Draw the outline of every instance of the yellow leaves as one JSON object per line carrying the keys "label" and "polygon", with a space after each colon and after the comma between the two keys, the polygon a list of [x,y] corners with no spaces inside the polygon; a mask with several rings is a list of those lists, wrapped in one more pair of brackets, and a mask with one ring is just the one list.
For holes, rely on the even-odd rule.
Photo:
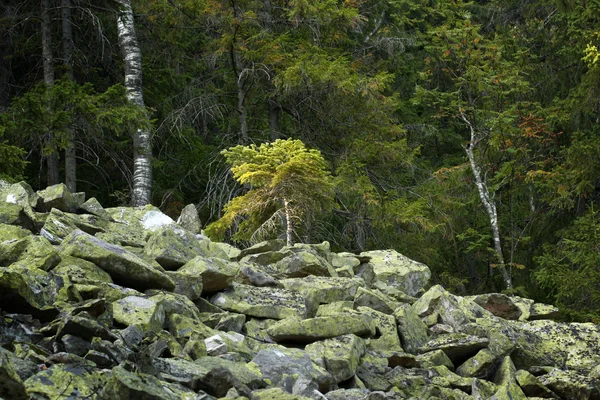
{"label": "yellow leaves", "polygon": [[593,45],[591,42],[586,45],[586,49],[584,50],[585,56],[581,59],[591,68],[597,65],[598,65],[598,61],[600,60],[600,52],[597,46]]}

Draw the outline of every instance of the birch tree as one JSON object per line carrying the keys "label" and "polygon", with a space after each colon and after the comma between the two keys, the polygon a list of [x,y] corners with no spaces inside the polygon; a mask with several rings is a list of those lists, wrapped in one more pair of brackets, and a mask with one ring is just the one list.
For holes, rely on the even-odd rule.
{"label": "birch tree", "polygon": [[[142,74],[142,57],[134,26],[134,19],[131,0],[116,0],[120,8],[117,14],[117,24],[119,44],[124,62],[125,77],[124,81],[128,99],[132,103],[141,108],[145,107],[143,95]],[[152,181],[152,154],[150,129],[141,127],[132,133],[134,150],[133,173],[132,205],[139,206],[151,203]]]}
{"label": "birch tree", "polygon": [[462,119],[468,127],[470,132],[470,140],[468,144],[464,146],[475,181],[479,196],[488,216],[494,244],[494,249],[498,263],[496,265],[503,279],[507,289],[512,289],[512,279],[506,268],[501,241],[500,230],[498,219],[497,207],[494,198],[494,193],[490,191],[485,178],[482,174],[481,169],[476,159],[474,150],[481,139],[476,130],[471,123],[466,117],[462,109],[460,115]]}

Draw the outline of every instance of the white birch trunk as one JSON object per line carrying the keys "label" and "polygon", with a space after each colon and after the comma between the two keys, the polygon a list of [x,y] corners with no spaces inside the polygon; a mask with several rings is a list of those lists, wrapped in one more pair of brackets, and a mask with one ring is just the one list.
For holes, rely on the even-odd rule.
{"label": "white birch trunk", "polygon": [[286,236],[287,246],[293,246],[293,225],[290,206],[288,201],[284,198],[284,208],[286,220]]}
{"label": "white birch trunk", "polygon": [[512,289],[512,280],[506,269],[501,242],[500,232],[496,206],[485,181],[482,176],[481,171],[475,159],[474,153],[474,149],[477,143],[477,139],[475,129],[465,116],[461,113],[462,118],[469,127],[470,131],[470,141],[468,145],[464,147],[468,157],[480,198],[488,215],[492,231],[492,235],[494,243],[494,249],[499,262],[497,267],[501,274],[507,289]]}
{"label": "white birch trunk", "polygon": [[[74,81],[73,66],[73,40],[72,25],[71,0],[61,0],[62,39],[63,49],[63,57],[68,79]],[[77,192],[76,181],[76,173],[77,169],[75,139],[74,141],[73,130],[68,130],[68,142],[65,149],[65,183],[68,189],[73,193]]]}
{"label": "white birch trunk", "polygon": [[[50,6],[50,0],[41,0],[41,21],[42,43],[43,69],[44,81],[48,87],[54,86],[54,62],[52,50],[51,21],[49,12]],[[45,136],[44,145],[50,152],[46,155],[47,173],[47,184],[48,186],[60,183],[58,159],[58,154],[54,138],[54,132],[48,131]]]}
{"label": "white birch trunk", "polygon": [[[129,101],[140,107],[145,108],[142,90],[142,58],[135,31],[133,13],[130,0],[117,0],[121,8],[117,15],[117,23],[119,43],[124,62],[125,76],[125,86]],[[152,165],[151,132],[147,129],[138,129],[133,134],[134,157],[132,202],[135,207],[151,203],[152,178]]]}
{"label": "white birch trunk", "polygon": [[237,86],[237,90],[238,108],[240,128],[240,139],[242,143],[248,143],[249,139],[248,126],[248,115],[247,110],[245,106],[245,102],[246,92],[244,88],[244,71],[242,63],[238,55],[234,54],[235,68],[237,71],[238,78],[236,82]]}

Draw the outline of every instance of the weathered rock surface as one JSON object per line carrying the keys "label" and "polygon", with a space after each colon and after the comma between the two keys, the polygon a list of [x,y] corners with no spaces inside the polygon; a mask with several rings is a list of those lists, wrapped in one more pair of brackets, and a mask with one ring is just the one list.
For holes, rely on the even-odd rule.
{"label": "weathered rock surface", "polygon": [[593,324],[560,323],[551,320],[557,308],[527,299],[495,293],[466,297],[455,296],[440,286],[429,286],[430,269],[391,250],[366,252],[359,255],[331,252],[329,243],[287,246],[280,240],[266,241],[241,251],[229,245],[213,242],[199,233],[200,224],[190,206],[177,223],[153,206],[104,208],[93,198],[85,202],[83,193],[70,193],[62,184],[37,193],[24,183],[0,186],[0,400],[77,398],[98,399],[300,399],[327,400],[448,399],[600,399],[600,327]]}

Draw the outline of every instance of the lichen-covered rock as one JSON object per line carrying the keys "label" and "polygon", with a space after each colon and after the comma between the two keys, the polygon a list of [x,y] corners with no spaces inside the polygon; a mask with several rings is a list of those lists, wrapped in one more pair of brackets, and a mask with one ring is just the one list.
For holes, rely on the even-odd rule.
{"label": "lichen-covered rock", "polygon": [[276,240],[263,241],[245,249],[241,250],[239,257],[241,259],[250,255],[259,254],[269,252],[275,252],[281,250],[285,245],[285,241],[280,239],[274,239]]}
{"label": "lichen-covered rock", "polygon": [[26,262],[20,262],[14,263],[6,268],[0,267],[0,302],[3,310],[8,312],[33,314],[36,318],[53,319],[59,311],[53,306],[62,282],[54,281],[51,276],[42,270],[34,267],[29,267]]}
{"label": "lichen-covered rock", "polygon": [[152,295],[148,299],[158,304],[159,303],[161,304],[165,314],[167,320],[171,314],[177,313],[193,319],[199,319],[199,313],[198,309],[192,301],[183,295],[155,290],[150,290],[145,293]]}
{"label": "lichen-covered rock", "polygon": [[193,301],[200,299],[202,294],[203,288],[203,282],[201,276],[192,276],[181,273],[177,271],[165,271],[165,273],[168,277],[172,279],[175,284],[173,291],[175,293],[183,295]]}
{"label": "lichen-covered rock", "polygon": [[432,368],[438,366],[443,366],[447,368],[451,371],[454,371],[455,367],[453,363],[443,350],[434,350],[417,356],[417,360],[422,368]]}
{"label": "lichen-covered rock", "polygon": [[111,216],[101,205],[96,198],[92,197],[79,206],[80,210],[88,214],[94,215],[99,218],[107,221],[111,220]]}
{"label": "lichen-covered rock", "polygon": [[434,350],[443,350],[453,362],[456,365],[458,361],[467,359],[475,354],[483,348],[487,347],[489,343],[489,339],[458,333],[454,333],[440,336],[429,341],[418,350],[422,353]]}
{"label": "lichen-covered rock", "polygon": [[84,259],[92,262],[110,274],[113,280],[117,283],[121,283],[135,289],[144,290],[153,288],[170,290],[174,289],[175,285],[173,281],[163,272],[148,264],[138,257],[118,246],[110,244],[102,240],[85,233],[77,229],[67,237],[60,246],[60,251],[64,254]]}
{"label": "lichen-covered rock", "polygon": [[329,303],[349,300],[353,300],[359,287],[363,287],[365,285],[361,278],[346,278],[336,277],[330,278],[314,276],[308,276],[304,278],[297,278],[283,279],[280,281],[285,288],[292,290],[299,291],[305,294],[310,292],[314,293],[314,298],[317,303]]}
{"label": "lichen-covered rock", "polygon": [[580,375],[573,371],[565,371],[554,368],[550,373],[537,377],[544,385],[562,399],[569,400],[582,400],[596,398],[600,395],[600,389],[598,382],[586,376]]}
{"label": "lichen-covered rock", "polygon": [[79,207],[83,203],[78,196],[73,196],[65,184],[60,184],[52,185],[43,190],[37,192],[42,199],[46,210],[50,210],[53,208],[66,212],[74,213]]}
{"label": "lichen-covered rock", "polygon": [[311,397],[302,396],[293,394],[286,392],[280,388],[271,388],[269,389],[263,389],[254,391],[251,396],[250,400],[311,400]]}
{"label": "lichen-covered rock", "polygon": [[6,224],[11,225],[20,226],[26,229],[33,230],[35,229],[35,225],[31,218],[27,214],[21,205],[13,204],[12,203],[0,202],[0,224]]}
{"label": "lichen-covered rock", "polygon": [[428,327],[419,317],[414,307],[410,305],[403,305],[396,310],[394,315],[398,324],[398,330],[401,340],[403,346],[406,351],[417,355],[419,349],[429,340]]}
{"label": "lichen-covered rock", "polygon": [[256,265],[246,264],[242,264],[239,272],[235,279],[236,282],[243,284],[260,287],[284,287],[272,274],[276,272],[274,268],[272,270],[266,271],[264,267],[260,268]]}
{"label": "lichen-covered rock", "polygon": [[99,232],[104,232],[104,228],[101,226],[103,221],[94,216],[88,215],[82,215],[68,214],[53,208],[46,218],[45,222],[40,232],[40,235],[46,238],[53,244],[60,244],[69,234],[78,229],[79,229],[89,234],[94,235]]}
{"label": "lichen-covered rock", "polygon": [[316,342],[306,346],[305,350],[314,363],[327,370],[331,375],[336,384],[351,378],[355,373],[357,367],[362,356],[366,350],[364,339],[352,334],[337,337]]}
{"label": "lichen-covered rock", "polygon": [[179,314],[171,314],[168,320],[168,327],[169,331],[180,343],[184,343],[190,339],[203,340],[209,337],[214,336],[217,332],[198,321]]}
{"label": "lichen-covered rock", "polygon": [[319,276],[337,276],[337,275],[333,267],[323,258],[306,251],[302,251],[293,253],[274,264],[274,268],[278,271],[278,277],[283,278],[292,278],[305,277],[310,275]]}
{"label": "lichen-covered rock", "polygon": [[497,293],[491,293],[475,296],[472,298],[474,302],[478,304],[491,313],[501,318],[512,320],[517,320],[521,317],[522,313],[521,309],[516,305],[513,302],[511,298],[503,294]]}
{"label": "lichen-covered rock", "polygon": [[541,382],[542,381],[527,371],[523,370],[518,370],[515,376],[518,383],[525,395],[529,397],[556,398],[556,395]]}
{"label": "lichen-covered rock", "polygon": [[368,307],[386,314],[393,314],[398,307],[398,303],[393,299],[377,290],[371,290],[359,287],[355,296],[354,301],[355,306],[363,306]]}
{"label": "lichen-covered rock", "polygon": [[114,321],[119,324],[125,326],[137,326],[143,331],[159,332],[163,327],[165,320],[165,310],[160,298],[147,298],[135,296],[129,296],[112,303],[112,310]]}
{"label": "lichen-covered rock", "polygon": [[391,286],[395,287],[407,294],[411,296],[417,295],[427,284],[431,275],[429,268],[425,265],[412,260],[393,250],[386,250],[384,251],[379,250],[360,253],[362,256],[366,256],[371,258],[370,263],[378,280],[380,280]]}
{"label": "lichen-covered rock", "polygon": [[31,268],[38,268],[45,271],[48,271],[56,266],[60,261],[60,257],[56,249],[45,238],[38,236],[27,236],[17,239],[22,235],[15,229],[9,229],[7,224],[0,227],[2,231],[1,236],[5,236],[8,234],[15,233],[16,238],[4,240],[0,242],[0,266],[7,266],[13,263],[20,262],[25,264]]}
{"label": "lichen-covered rock", "polygon": [[198,212],[194,204],[187,204],[182,210],[178,219],[177,218],[177,223],[185,229],[193,234],[200,233],[202,227]]}
{"label": "lichen-covered rock", "polygon": [[102,398],[99,394],[104,385],[104,381],[102,375],[85,365],[71,364],[55,364],[31,377],[24,382],[29,397],[34,399],[85,398],[94,400]]}
{"label": "lichen-covered rock", "polygon": [[341,301],[319,305],[315,317],[319,317],[324,316],[338,314],[345,312],[350,312],[354,309],[354,305],[352,301]]}
{"label": "lichen-covered rock", "polygon": [[375,310],[370,308],[361,306],[356,309],[361,313],[367,315],[371,318],[376,329],[376,337],[367,339],[367,350],[375,351],[386,354],[394,352],[403,351],[397,329],[395,317]]}
{"label": "lichen-covered rock", "polygon": [[497,358],[490,350],[483,348],[476,355],[468,359],[456,369],[456,374],[466,377],[488,378],[492,373],[497,363]]}
{"label": "lichen-covered rock", "polygon": [[112,283],[112,279],[108,273],[97,266],[93,263],[82,259],[64,255],[62,255],[59,263],[52,271],[53,274],[64,278],[68,278],[72,283],[95,283],[99,282]]}
{"label": "lichen-covered rock", "polygon": [[0,192],[0,202],[3,202],[15,204],[22,206],[28,214],[33,209],[41,209],[43,206],[42,198],[38,194],[34,192],[30,185],[22,181],[3,188]]}
{"label": "lichen-covered rock", "polygon": [[168,270],[176,270],[195,257],[203,253],[199,242],[193,234],[175,226],[167,225],[154,230],[148,240],[144,250],[147,255],[153,258],[163,267]]}
{"label": "lichen-covered rock", "polygon": [[552,319],[557,317],[559,314],[559,309],[551,305],[540,303],[535,303],[531,305],[529,319],[530,320]]}
{"label": "lichen-covered rock", "polygon": [[158,358],[153,361],[153,365],[162,377],[181,384],[195,391],[201,390],[218,397],[224,397],[231,388],[236,388],[238,391],[247,395],[253,390],[265,387],[266,385],[261,374],[257,369],[244,364],[214,357],[203,357],[193,362],[176,359]]}
{"label": "lichen-covered rock", "polygon": [[238,274],[240,267],[236,262],[227,261],[215,258],[207,258],[203,256],[197,256],[177,270],[181,274],[195,277],[199,276],[202,277],[203,287],[203,292],[214,292],[225,289],[230,287],[236,275]]}
{"label": "lichen-covered rock", "polygon": [[11,360],[6,354],[0,353],[0,397],[3,397],[7,399],[22,400],[26,400],[28,397],[23,382],[13,366]]}
{"label": "lichen-covered rock", "polygon": [[307,310],[304,297],[300,292],[289,290],[264,287],[253,287],[248,285],[234,284],[230,289],[216,294],[210,299],[211,303],[225,310],[250,316],[262,318],[281,319],[292,317],[306,318]]}
{"label": "lichen-covered rock", "polygon": [[151,375],[131,372],[122,367],[118,366],[113,368],[110,375],[107,379],[106,383],[101,392],[99,398],[106,399],[129,399],[152,400],[194,400],[197,398],[194,392],[190,390],[163,382]]}
{"label": "lichen-covered rock", "polygon": [[374,336],[376,332],[374,323],[372,318],[366,314],[348,313],[312,318],[303,320],[295,318],[287,318],[268,328],[267,332],[272,339],[278,342],[290,342],[307,343],[348,334],[354,334],[358,336],[365,337]]}
{"label": "lichen-covered rock", "polygon": [[325,370],[312,362],[309,355],[303,350],[290,348],[286,348],[279,346],[269,348],[260,350],[248,365],[252,368],[259,371],[267,382],[272,386],[279,387],[288,393],[299,395],[311,396],[315,390],[319,390],[323,392],[327,391],[333,382],[330,374]]}

